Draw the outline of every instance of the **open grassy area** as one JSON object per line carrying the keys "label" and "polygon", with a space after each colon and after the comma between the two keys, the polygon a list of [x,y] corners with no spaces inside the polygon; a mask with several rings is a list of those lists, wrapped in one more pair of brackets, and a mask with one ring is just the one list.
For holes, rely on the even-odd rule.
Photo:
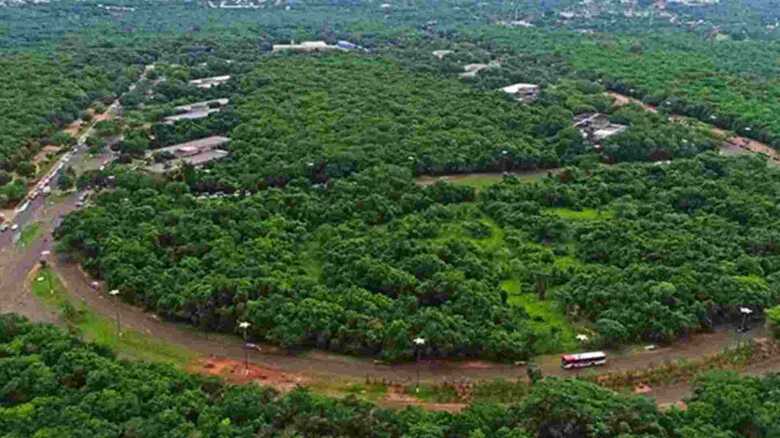
{"label": "open grassy area", "polygon": [[425,402],[432,403],[455,403],[462,402],[456,390],[450,386],[429,384],[421,383],[418,392],[416,383],[414,383],[403,388],[405,393]]}
{"label": "open grassy area", "polygon": [[41,227],[39,223],[31,223],[22,229],[19,239],[16,244],[21,247],[26,247],[32,243],[40,234],[41,230]]}
{"label": "open grassy area", "polygon": [[346,397],[352,395],[360,399],[373,402],[376,402],[384,398],[388,392],[388,386],[381,383],[358,383],[346,381],[332,380],[319,380],[305,386],[309,389],[316,393],[339,398]]}
{"label": "open grassy area", "polygon": [[502,281],[501,287],[508,293],[507,303],[511,305],[523,308],[531,318],[531,324],[540,332],[547,332],[548,336],[542,337],[537,343],[538,351],[545,353],[554,353],[577,348],[576,334],[574,328],[567,319],[563,312],[555,302],[550,300],[540,300],[535,293],[523,292],[521,282],[516,279]]}
{"label": "open grassy area", "polygon": [[44,268],[37,272],[32,281],[31,287],[33,294],[47,304],[60,310],[64,319],[72,330],[74,330],[87,340],[109,347],[121,357],[128,359],[168,363],[178,367],[183,368],[195,358],[195,353],[184,348],[164,342],[136,331],[123,328],[121,338],[117,340],[116,321],[98,314],[68,295],[58,276],[49,269]]}
{"label": "open grassy area", "polygon": [[476,174],[472,175],[468,175],[461,177],[453,178],[449,180],[453,184],[470,186],[475,188],[478,191],[486,188],[501,181],[503,179],[502,175],[494,174]]}
{"label": "open grassy area", "polygon": [[593,220],[608,219],[614,217],[614,212],[607,210],[599,210],[588,208],[580,210],[574,210],[566,208],[549,208],[544,210],[549,213],[554,214],[564,219],[575,220]]}
{"label": "open grassy area", "polygon": [[[426,176],[418,178],[418,182],[430,182],[434,180],[441,179],[455,185],[463,185],[472,187],[479,191],[502,181],[504,177],[502,173],[474,173],[472,174],[462,174],[439,177],[434,177]],[[534,181],[545,177],[552,171],[544,170],[532,171],[515,174],[509,175],[522,181]]]}

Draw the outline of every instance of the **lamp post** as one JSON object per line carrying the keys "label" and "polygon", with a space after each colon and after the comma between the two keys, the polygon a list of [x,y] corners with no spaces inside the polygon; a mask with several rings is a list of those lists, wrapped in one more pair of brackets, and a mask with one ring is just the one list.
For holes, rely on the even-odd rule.
{"label": "lamp post", "polygon": [[120,292],[117,288],[112,290],[107,293],[116,299],[115,305],[116,311],[116,316],[117,338],[117,343],[119,342],[119,338],[121,335],[120,313],[119,302],[118,295],[119,297]]}
{"label": "lamp post", "polygon": [[740,312],[742,316],[741,327],[740,325],[739,331],[742,332],[746,332],[748,329],[747,324],[747,320],[753,312],[750,308],[744,307],[740,307]]}
{"label": "lamp post", "polygon": [[425,345],[426,341],[424,338],[418,336],[412,340],[415,345],[415,351],[416,373],[417,380],[416,387],[416,393],[419,393],[420,380],[419,357],[419,353],[421,348]]}
{"label": "lamp post", "polygon": [[239,323],[239,328],[241,328],[243,332],[243,337],[244,343],[243,347],[244,353],[244,360],[245,370],[248,370],[248,359],[247,336],[247,330],[252,324],[246,321],[244,321]]}
{"label": "lamp post", "polygon": [[[48,268],[48,258],[50,254],[50,251],[46,250],[41,252],[40,261],[41,268]],[[52,275],[50,271],[46,276],[49,292],[51,294],[53,294]]]}

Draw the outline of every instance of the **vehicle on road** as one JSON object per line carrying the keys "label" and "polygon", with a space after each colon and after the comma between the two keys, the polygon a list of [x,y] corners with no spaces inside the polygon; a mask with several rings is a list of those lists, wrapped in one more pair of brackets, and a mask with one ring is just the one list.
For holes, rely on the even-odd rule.
{"label": "vehicle on road", "polygon": [[18,230],[19,226],[18,224],[14,224],[11,226],[11,230],[14,231]]}
{"label": "vehicle on road", "polygon": [[260,352],[262,352],[262,350],[260,346],[256,344],[252,343],[245,343],[244,345],[244,349],[246,350],[250,350]]}
{"label": "vehicle on road", "polygon": [[561,358],[561,367],[565,369],[571,369],[588,367],[605,365],[607,360],[606,354],[600,350],[596,352],[590,352],[575,354],[563,355]]}

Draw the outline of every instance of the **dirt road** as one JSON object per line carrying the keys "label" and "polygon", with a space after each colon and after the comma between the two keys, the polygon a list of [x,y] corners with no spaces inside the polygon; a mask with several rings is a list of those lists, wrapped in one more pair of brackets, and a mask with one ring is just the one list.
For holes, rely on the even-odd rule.
{"label": "dirt road", "polygon": [[[746,153],[755,153],[764,155],[771,161],[780,163],[780,152],[766,144],[760,142],[746,137],[740,136],[720,128],[696,120],[696,122],[707,126],[710,132],[723,139],[724,143],[721,149],[722,152],[727,154]],[[656,107],[644,103],[638,99],[614,92],[605,93],[614,99],[617,106],[627,105],[631,103],[639,105],[646,110],[655,113],[659,112]],[[671,120],[682,123],[689,123],[695,120],[689,117],[678,115],[672,115]]]}

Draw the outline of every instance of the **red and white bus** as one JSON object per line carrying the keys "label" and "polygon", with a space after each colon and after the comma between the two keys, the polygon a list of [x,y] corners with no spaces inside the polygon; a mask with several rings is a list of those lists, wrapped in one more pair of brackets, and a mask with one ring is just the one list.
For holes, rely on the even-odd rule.
{"label": "red and white bus", "polygon": [[590,352],[578,354],[563,355],[561,358],[561,367],[565,369],[584,368],[584,367],[599,366],[606,364],[606,353],[599,351],[595,352]]}

